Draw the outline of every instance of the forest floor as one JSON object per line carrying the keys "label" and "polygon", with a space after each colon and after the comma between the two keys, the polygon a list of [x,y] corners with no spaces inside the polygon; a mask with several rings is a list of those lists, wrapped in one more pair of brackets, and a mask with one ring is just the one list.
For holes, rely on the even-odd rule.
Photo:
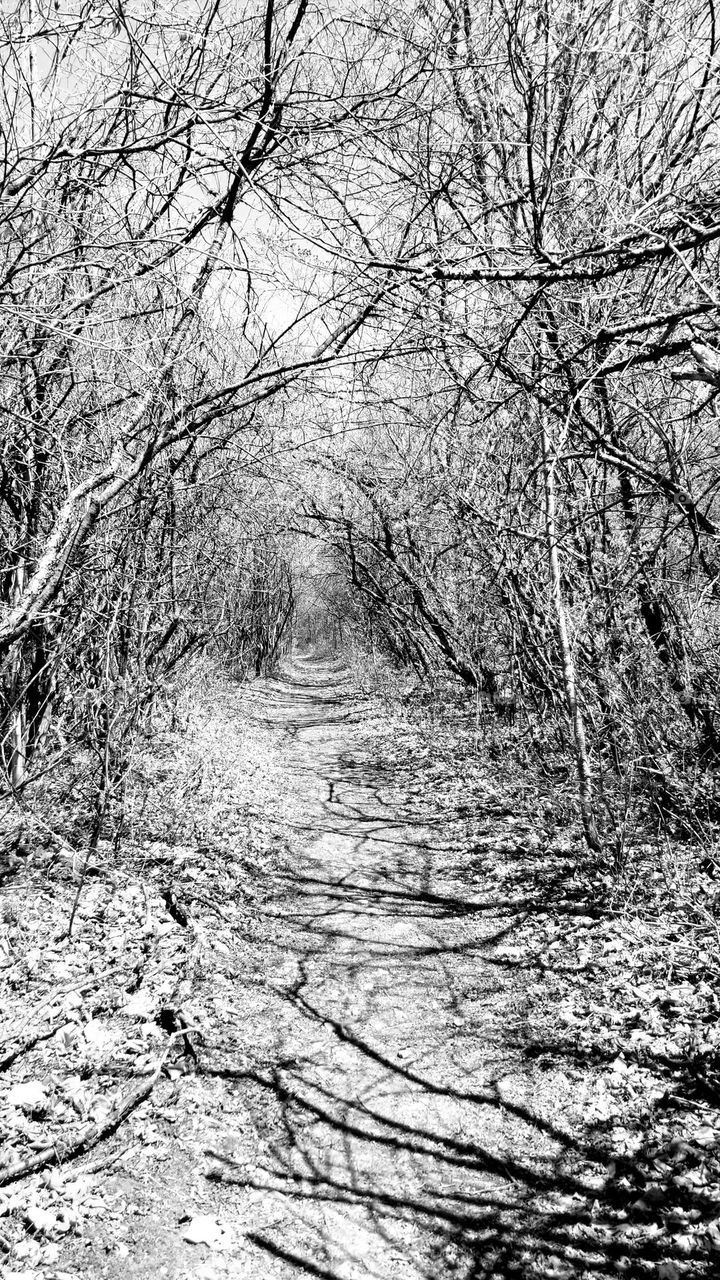
{"label": "forest floor", "polygon": [[[240,686],[220,677],[210,681],[184,732],[155,734],[135,760],[122,848],[101,845],[81,880],[71,814],[50,780],[2,865],[0,1101],[0,1278],[18,1280],[88,1277],[400,1280],[488,1277],[712,1276],[720,1263],[720,1124],[717,1064],[717,955],[707,933],[702,950],[683,917],[655,918],[627,895],[614,905],[613,875],[586,858],[570,808],[552,788],[477,749],[476,733],[460,712],[439,718],[363,692],[333,663],[299,657],[277,679]],[[66,936],[77,890],[81,890],[71,938]]]}

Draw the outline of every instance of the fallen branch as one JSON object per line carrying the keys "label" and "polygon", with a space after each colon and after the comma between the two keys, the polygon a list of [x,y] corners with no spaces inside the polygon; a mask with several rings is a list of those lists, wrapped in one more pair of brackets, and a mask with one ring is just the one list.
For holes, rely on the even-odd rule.
{"label": "fallen branch", "polygon": [[38,1044],[51,1038],[67,1023],[67,1017],[51,1026],[49,1030],[33,1034],[21,1042],[14,1048],[5,1054],[0,1060],[0,1072],[7,1070],[20,1056],[34,1048]]}
{"label": "fallen branch", "polygon": [[170,1036],[170,1042],[153,1072],[143,1084],[129,1094],[124,1101],[114,1108],[102,1124],[90,1127],[84,1135],[74,1141],[46,1147],[41,1151],[0,1171],[0,1187],[57,1164],[65,1164],[87,1153],[118,1129],[123,1122],[150,1094],[160,1076],[173,1044],[178,1038],[198,1029],[187,1026]]}
{"label": "fallen branch", "polygon": [[31,1157],[15,1163],[0,1171],[0,1187],[52,1166],[69,1163],[88,1152],[117,1130],[123,1122],[151,1093],[159,1077],[165,1060],[163,1055],[163,1059],[151,1076],[138,1088],[132,1091],[109,1115],[103,1123],[93,1126],[74,1142],[63,1143],[45,1148]]}

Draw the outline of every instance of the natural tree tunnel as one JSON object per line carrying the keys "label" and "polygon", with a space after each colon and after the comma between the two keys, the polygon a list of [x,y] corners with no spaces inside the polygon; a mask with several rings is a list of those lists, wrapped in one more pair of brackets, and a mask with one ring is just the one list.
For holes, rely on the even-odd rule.
{"label": "natural tree tunnel", "polygon": [[[18,1186],[0,1201],[0,1277],[127,1274],[368,1277],[637,1274],[665,1279],[710,1274],[720,1243],[716,1150],[719,773],[720,86],[715,4],[682,0],[426,0],[393,6],[374,0],[327,7],[286,0],[7,0],[0,44],[0,412],[0,964],[6,1043],[0,1065],[0,1185]],[[143,1232],[116,1257],[113,1241],[78,1244],[96,1192],[69,1173],[118,1159],[118,1195],[135,1204],[119,1140],[132,1115],[134,1146],[154,1146],[152,1115],[211,1117],[244,1079],[243,1123],[257,1128],[242,1174],[248,1223],[236,1266],[217,1221],[166,1264]],[[177,1185],[150,1159],[137,1176],[167,1189],[182,1227],[182,1196],[206,1203],[185,1167]],[[221,1014],[231,996],[264,1050],[247,1062]],[[237,1205],[238,1161],[216,1159],[217,1208]],[[539,1028],[523,985],[553,1017]]]}

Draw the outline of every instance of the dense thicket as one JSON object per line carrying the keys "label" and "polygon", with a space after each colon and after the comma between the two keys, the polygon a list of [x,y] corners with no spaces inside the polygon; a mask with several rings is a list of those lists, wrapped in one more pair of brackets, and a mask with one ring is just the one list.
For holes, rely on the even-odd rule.
{"label": "dense thicket", "polygon": [[718,282],[720,93],[714,5],[626,0],[482,0],[402,6],[350,3],[327,18],[307,5],[184,4],[167,13],[148,1],[128,13],[116,2],[70,9],[24,3],[5,20],[2,450],[3,760],[15,787],[66,691],[73,721],[138,715],[191,651],[219,642],[239,671],[260,671],[278,655],[297,605],[304,638],[355,629],[424,679],[442,666],[543,749],[550,743],[573,759],[587,841],[596,848],[618,838],[632,813],[691,831],[717,818],[718,718]]}
{"label": "dense thicket", "polygon": [[306,320],[318,308],[310,278],[297,311],[272,268],[273,242],[286,219],[281,185],[309,144],[360,109],[360,97],[335,100],[314,65],[316,43],[327,39],[324,20],[304,3],[257,6],[194,0],[164,8],[149,0],[136,4],[22,0],[2,13],[2,97],[0,101],[0,314],[2,326],[0,518],[3,552],[0,623],[0,754],[8,780],[16,791],[52,726],[120,758],[141,717],[185,658],[210,642],[231,653],[234,669],[260,671],[276,656],[294,608],[286,554],[277,546],[268,461],[284,441],[282,396],[293,382],[336,358],[361,316],[351,292],[322,282],[323,331]]}
{"label": "dense thicket", "polygon": [[385,312],[389,344],[384,365],[352,390],[346,440],[315,463],[328,482],[304,507],[312,527],[321,531],[364,606],[368,626],[396,657],[424,674],[439,662],[484,693],[497,713],[526,711],[575,756],[586,835],[593,846],[617,835],[634,807],[688,830],[715,816],[718,751],[718,388],[718,68],[713,5],[542,3],[446,5],[418,16],[411,39],[424,58],[411,115],[401,113],[393,129],[357,136],[338,203],[345,217],[344,254],[369,276],[392,271]]}

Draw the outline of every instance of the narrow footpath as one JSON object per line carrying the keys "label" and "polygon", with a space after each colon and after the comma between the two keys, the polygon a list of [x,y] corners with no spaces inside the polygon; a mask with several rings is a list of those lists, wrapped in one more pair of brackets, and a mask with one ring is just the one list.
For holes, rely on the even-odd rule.
{"label": "narrow footpath", "polygon": [[[253,1267],[248,1256],[231,1275],[279,1277],[308,1274],[341,1280],[488,1275],[522,1267],[541,1252],[543,1269],[568,1239],[562,1228],[548,1242],[537,1237],[551,1197],[588,1194],[592,1188],[562,1167],[579,1161],[557,1109],[584,1105],[582,1086],[571,1100],[567,1074],[533,1069],[519,1053],[528,992],[511,969],[494,961],[495,948],[514,926],[514,914],[498,910],[464,873],[462,850],[432,794],[398,790],[392,776],[365,757],[362,711],[333,668],[309,660],[296,662],[282,680],[253,688],[254,714],[279,734],[287,789],[283,807],[293,831],[294,866],[268,908],[285,958],[268,985],[267,1003],[246,1030],[274,1066],[258,1099],[253,1128],[264,1142],[264,1157],[252,1168],[218,1158],[217,1176],[244,1188],[245,1235],[265,1256]],[[498,808],[494,792],[487,808]]]}

